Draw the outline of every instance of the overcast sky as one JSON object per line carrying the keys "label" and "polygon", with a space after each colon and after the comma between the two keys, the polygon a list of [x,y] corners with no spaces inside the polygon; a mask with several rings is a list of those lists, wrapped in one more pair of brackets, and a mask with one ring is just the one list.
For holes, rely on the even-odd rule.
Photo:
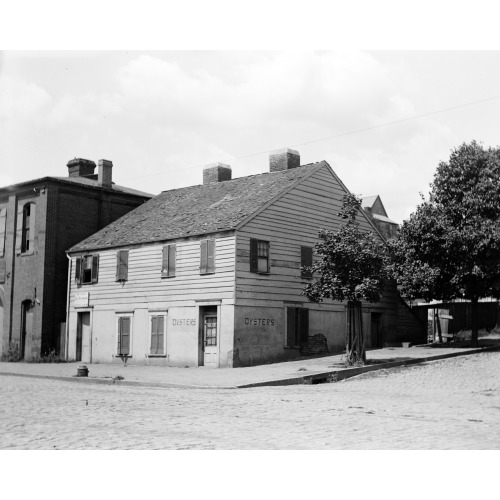
{"label": "overcast sky", "polygon": [[432,51],[334,52],[330,51],[282,52],[260,51],[115,51],[4,51],[0,57],[0,186],[45,176],[67,176],[66,162],[76,156],[92,160],[107,159],[112,161],[114,182],[155,194],[163,190],[201,183],[203,165],[219,161],[232,165],[233,178],[268,171],[268,151],[289,146],[299,151],[302,164],[326,160],[351,191],[362,196],[380,195],[391,218],[398,222],[408,217],[420,201],[419,192],[426,193],[438,163],[448,159],[451,149],[474,138],[488,146],[500,145],[500,51]]}

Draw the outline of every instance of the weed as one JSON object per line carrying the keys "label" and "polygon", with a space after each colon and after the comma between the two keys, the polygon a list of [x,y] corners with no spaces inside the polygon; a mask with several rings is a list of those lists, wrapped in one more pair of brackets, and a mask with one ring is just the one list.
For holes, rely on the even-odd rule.
{"label": "weed", "polygon": [[21,361],[22,357],[21,351],[19,345],[16,343],[10,343],[6,352],[2,353],[0,360],[0,361],[5,362],[17,362]]}

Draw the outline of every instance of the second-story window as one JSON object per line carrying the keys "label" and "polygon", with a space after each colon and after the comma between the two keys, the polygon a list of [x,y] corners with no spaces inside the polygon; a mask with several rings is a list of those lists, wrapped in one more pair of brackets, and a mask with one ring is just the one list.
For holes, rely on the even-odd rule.
{"label": "second-story window", "polygon": [[255,273],[268,274],[270,271],[270,258],[269,260],[270,253],[269,251],[270,245],[269,241],[259,240],[251,238],[250,241],[250,271]]}
{"label": "second-story window", "polygon": [[313,263],[313,248],[309,247],[301,246],[301,277],[306,278],[312,278],[313,275],[311,269],[303,269],[312,267]]}
{"label": "second-story window", "polygon": [[117,253],[116,277],[116,281],[128,281],[128,268],[129,250],[119,250]]}
{"label": "second-story window", "polygon": [[5,247],[6,225],[6,207],[2,207],[1,209],[0,207],[0,257],[4,257]]}
{"label": "second-story window", "polygon": [[215,240],[202,240],[200,243],[200,274],[210,274],[215,272]]}
{"label": "second-story window", "polygon": [[84,255],[86,256],[76,258],[75,275],[75,281],[80,284],[89,284],[96,283],[98,280],[99,255]]}
{"label": "second-story window", "polygon": [[162,254],[162,277],[175,277],[176,263],[176,245],[174,244],[163,245]]}
{"label": "second-story window", "polygon": [[16,253],[30,253],[34,251],[35,225],[36,204],[29,202],[22,206],[18,206],[17,218]]}

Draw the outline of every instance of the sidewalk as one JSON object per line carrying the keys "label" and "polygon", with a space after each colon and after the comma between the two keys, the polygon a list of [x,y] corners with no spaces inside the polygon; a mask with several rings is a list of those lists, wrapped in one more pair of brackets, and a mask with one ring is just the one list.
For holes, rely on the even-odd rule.
{"label": "sidewalk", "polygon": [[341,380],[370,371],[383,369],[470,354],[478,353],[485,350],[500,349],[500,339],[482,339],[479,348],[456,348],[423,346],[386,348],[367,351],[367,365],[359,368],[345,368],[340,354],[324,357],[240,368],[224,368],[218,369],[202,367],[188,368],[165,367],[113,364],[87,364],[89,372],[88,377],[76,377],[77,369],[83,362],[53,364],[49,363],[0,363],[0,375],[10,375],[67,380],[83,383],[97,383],[130,386],[201,388],[243,388],[276,385],[311,384]]}

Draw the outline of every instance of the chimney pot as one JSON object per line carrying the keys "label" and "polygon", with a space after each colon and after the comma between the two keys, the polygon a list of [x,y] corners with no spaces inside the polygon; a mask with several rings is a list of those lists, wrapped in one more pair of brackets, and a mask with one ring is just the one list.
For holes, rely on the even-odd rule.
{"label": "chimney pot", "polygon": [[107,187],[112,187],[112,171],[113,163],[108,160],[102,159],[98,161],[98,182],[100,186]]}
{"label": "chimney pot", "polygon": [[69,177],[84,177],[88,176],[93,175],[96,166],[95,162],[86,159],[78,158],[74,158],[67,163]]}
{"label": "chimney pot", "polygon": [[275,150],[270,152],[270,172],[274,172],[296,168],[300,166],[300,155],[298,151],[292,149],[286,148]]}
{"label": "chimney pot", "polygon": [[231,180],[232,176],[232,171],[230,166],[222,163],[214,163],[206,166],[203,170],[203,185],[216,182],[221,182]]}

